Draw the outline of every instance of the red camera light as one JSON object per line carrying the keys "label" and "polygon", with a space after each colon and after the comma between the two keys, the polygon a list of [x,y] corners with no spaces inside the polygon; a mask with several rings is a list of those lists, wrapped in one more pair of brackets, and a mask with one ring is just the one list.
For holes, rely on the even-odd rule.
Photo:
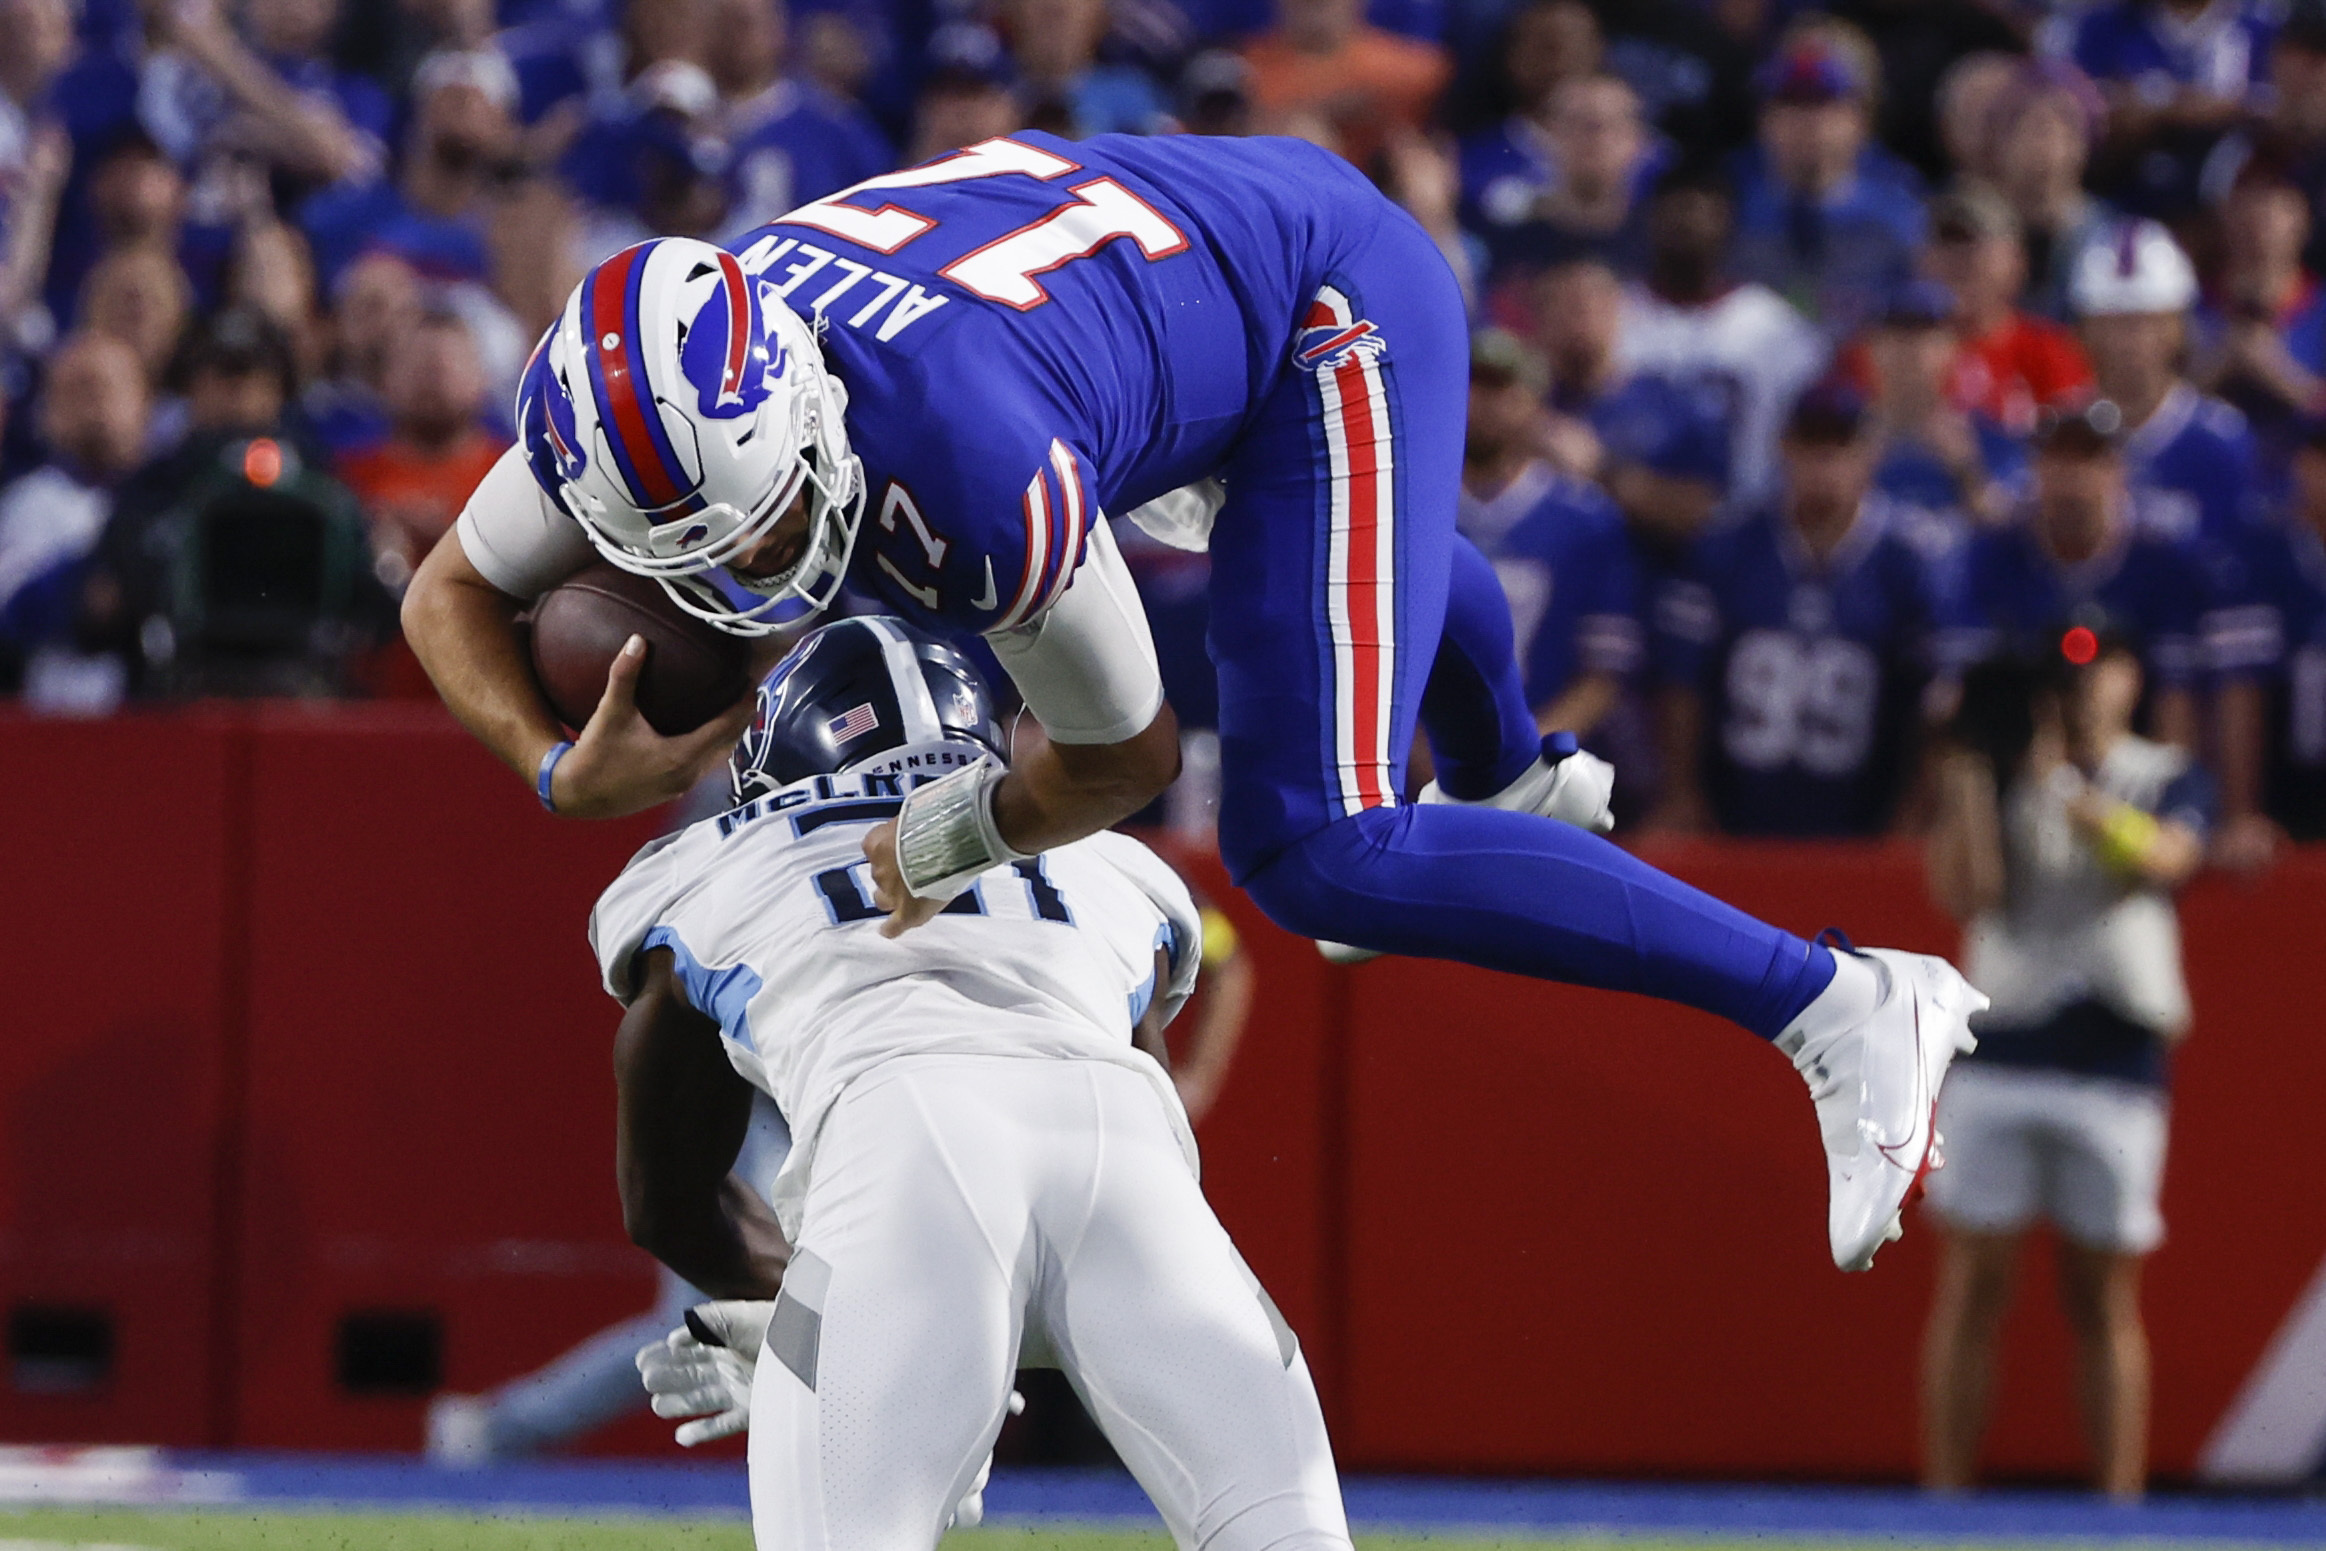
{"label": "red camera light", "polygon": [[2080,625],[2069,628],[2061,637],[2060,650],[2063,657],[2074,666],[2085,666],[2095,660],[2098,652],[2098,642],[2095,631]]}

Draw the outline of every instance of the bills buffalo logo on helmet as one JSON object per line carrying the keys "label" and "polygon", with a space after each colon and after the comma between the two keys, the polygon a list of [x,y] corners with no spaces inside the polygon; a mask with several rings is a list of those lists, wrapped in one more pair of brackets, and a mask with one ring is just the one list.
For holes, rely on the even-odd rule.
{"label": "bills buffalo logo on helmet", "polygon": [[578,433],[571,396],[558,390],[549,361],[549,335],[537,345],[522,375],[518,407],[518,427],[530,465],[543,489],[552,490],[578,479],[589,464]]}
{"label": "bills buffalo logo on helmet", "polygon": [[732,254],[717,254],[718,280],[686,326],[680,349],[680,369],[696,391],[698,412],[712,419],[730,419],[753,412],[768,397],[770,380],[781,375],[781,347],[770,339],[756,290]]}

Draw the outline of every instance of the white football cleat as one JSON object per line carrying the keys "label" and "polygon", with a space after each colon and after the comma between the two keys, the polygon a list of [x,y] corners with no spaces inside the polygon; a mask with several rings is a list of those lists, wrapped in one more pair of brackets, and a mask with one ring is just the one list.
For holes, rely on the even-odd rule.
{"label": "white football cleat", "polygon": [[1938,1093],[1951,1060],[1977,1046],[1968,1021],[1990,1003],[1945,959],[1885,949],[1854,950],[1843,940],[1831,948],[1838,958],[1850,954],[1877,978],[1873,1009],[1835,1029],[1810,1033],[1811,1014],[1781,1034],[1776,1042],[1805,1080],[1815,1104],[1828,1163],[1830,1248],[1836,1265],[1845,1272],[1868,1270],[1879,1247],[1902,1236],[1902,1212],[1927,1172],[1941,1164],[1934,1115]]}
{"label": "white football cleat", "polygon": [[[1615,824],[1610,805],[1615,773],[1612,764],[1580,748],[1574,733],[1561,731],[1543,737],[1540,758],[1507,787],[1483,799],[1467,800],[1447,796],[1434,779],[1426,785],[1418,799],[1421,803],[1496,808],[1552,818],[1598,834],[1607,834]],[[1335,964],[1357,964],[1380,956],[1379,951],[1319,940],[1316,945],[1322,957]]]}

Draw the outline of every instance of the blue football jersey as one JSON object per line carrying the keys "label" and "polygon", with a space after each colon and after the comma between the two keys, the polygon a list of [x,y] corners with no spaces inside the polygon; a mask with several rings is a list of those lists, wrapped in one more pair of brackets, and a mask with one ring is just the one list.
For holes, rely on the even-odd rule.
{"label": "blue football jersey", "polygon": [[2326,839],[2326,546],[2317,532],[2296,521],[2269,524],[2256,538],[2251,552],[2259,617],[2252,608],[2236,611],[2247,627],[2239,634],[2266,649],[2272,709],[2269,733],[2268,809],[2297,839]]}
{"label": "blue football jersey", "polygon": [[[864,465],[869,499],[850,575],[855,585],[920,624],[991,632],[1034,620],[1062,593],[1100,512],[1123,512],[1217,470],[1257,402],[1286,367],[1342,232],[1401,217],[1342,159],[1295,140],[1104,136],[1078,142],[1027,132],[982,144],[804,206],[732,246],[768,295],[820,321],[828,365],[848,391],[848,439]],[[1307,349],[1342,349],[1369,323],[1315,330]]]}
{"label": "blue football jersey", "polygon": [[2125,437],[2123,447],[2136,521],[2145,532],[2172,540],[2201,538],[2214,547],[2235,545],[2251,523],[2258,495],[2254,440],[2244,416],[2230,406],[2177,382],[2146,422]]}
{"label": "blue football jersey", "polygon": [[1493,565],[1511,609],[1516,655],[1522,669],[1527,703],[1539,709],[1555,699],[1582,672],[1604,672],[1627,678],[1640,668],[1644,654],[1639,573],[1621,512],[1598,486],[1566,476],[1539,462],[1526,467],[1502,492],[1483,500],[1465,490],[1459,504],[1458,525]]}
{"label": "blue football jersey", "polygon": [[2133,638],[2153,686],[2188,689],[2203,678],[2202,627],[2213,600],[2215,574],[2193,538],[2176,540],[2145,533],[2128,534],[2111,550],[2077,566],[2062,566],[2043,549],[2026,521],[1982,531],[1971,539],[1944,604],[1938,648],[1942,663],[1954,671],[2000,651],[2039,653],[2051,649],[2062,630],[2091,613]]}
{"label": "blue football jersey", "polygon": [[1814,565],[1790,527],[1774,513],[1760,513],[1706,535],[1694,551],[1688,579],[1667,588],[1656,604],[1658,669],[1668,681],[1696,689],[1706,706],[1706,792],[1724,831],[1775,836],[1872,834],[1883,828],[1904,786],[1928,660],[1929,632],[1935,610],[1934,584],[1923,558],[1899,532],[1886,500],[1870,495],[1855,527],[1823,568]]}

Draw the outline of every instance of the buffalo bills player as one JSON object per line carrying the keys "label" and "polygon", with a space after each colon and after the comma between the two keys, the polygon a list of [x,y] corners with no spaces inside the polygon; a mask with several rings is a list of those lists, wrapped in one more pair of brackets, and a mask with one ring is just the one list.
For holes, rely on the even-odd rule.
{"label": "buffalo bills player", "polygon": [[[1179,745],[1142,614],[1102,517],[1111,510],[1210,550],[1223,775],[1220,844],[1235,877],[1278,922],[1316,938],[1663,996],[1717,1012],[1780,1044],[1812,1087],[1828,1149],[1833,1254],[1845,1268],[1868,1265],[1929,1158],[1934,1093],[1980,999],[1943,961],[1880,951],[1835,951],[1756,922],[1603,843],[1608,767],[1540,737],[1526,703],[1490,565],[1454,532],[1466,370],[1464,312],[1453,277],[1430,237],[1342,160],[1295,141],[1107,137],[1077,143],[1029,133],[987,141],[799,208],[731,252],[675,238],[628,248],[587,275],[530,363],[521,393],[522,447],[489,476],[406,598],[407,632],[451,707],[559,812],[629,812],[684,789],[739,724],[657,740],[630,700],[644,643],[625,648],[596,717],[569,746],[525,669],[514,618],[528,599],[598,556],[661,582],[684,607],[742,634],[830,604],[845,580],[918,624],[985,636],[1048,737],[1008,766],[981,764],[918,787],[865,844],[888,932],[920,925],[990,866],[1075,840],[1137,811],[1173,779]],[[1398,782],[1418,716],[1430,731],[1439,779],[1419,804],[1400,802]]]}

